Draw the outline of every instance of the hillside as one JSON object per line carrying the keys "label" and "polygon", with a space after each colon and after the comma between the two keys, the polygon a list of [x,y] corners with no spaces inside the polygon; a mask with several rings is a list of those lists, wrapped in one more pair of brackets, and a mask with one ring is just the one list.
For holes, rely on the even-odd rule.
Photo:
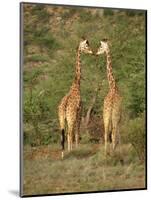
{"label": "hillside", "polygon": [[[140,116],[145,111],[145,14],[139,11],[135,12],[131,11],[117,10],[113,11],[109,9],[95,9],[68,7],[61,7],[45,5],[40,5],[24,4],[24,75],[24,142],[33,145],[38,145],[36,140],[40,140],[44,144],[48,144],[52,140],[56,142],[58,137],[58,131],[57,106],[62,97],[68,92],[74,76],[76,52],[76,48],[82,36],[84,36],[89,40],[90,44],[95,51],[100,40],[105,37],[109,39],[112,56],[113,69],[115,77],[123,97],[123,101],[124,119],[133,119]],[[100,83],[101,85],[91,115],[92,121],[98,121],[102,114],[103,99],[107,93],[108,88],[108,84],[106,76],[106,69],[104,56],[101,57],[82,55],[82,77],[81,86],[82,98],[84,106],[83,113],[84,118],[97,88]],[[100,129],[98,124],[91,123],[91,129]],[[40,139],[36,138],[39,133]]]}

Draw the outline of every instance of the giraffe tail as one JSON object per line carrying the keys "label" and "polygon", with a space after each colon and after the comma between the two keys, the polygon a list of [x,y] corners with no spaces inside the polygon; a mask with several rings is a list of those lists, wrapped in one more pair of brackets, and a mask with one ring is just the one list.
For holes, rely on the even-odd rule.
{"label": "giraffe tail", "polygon": [[62,153],[62,159],[64,157],[64,153],[65,145],[65,130],[63,128],[61,131],[61,139]]}

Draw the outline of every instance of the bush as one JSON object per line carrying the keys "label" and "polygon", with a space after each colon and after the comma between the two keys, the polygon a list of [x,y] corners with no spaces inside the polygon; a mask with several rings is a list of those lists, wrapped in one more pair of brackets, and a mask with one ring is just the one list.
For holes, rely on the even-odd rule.
{"label": "bush", "polygon": [[126,13],[126,15],[132,17],[136,15],[143,15],[144,13],[144,12],[140,10],[141,11],[135,11],[135,12],[132,10],[127,10]]}
{"label": "bush", "polygon": [[[66,8],[52,7],[41,5],[34,6],[32,5],[26,5],[24,11],[24,67],[23,71],[24,101],[24,107],[25,139],[26,143],[39,144],[38,140],[41,139],[41,144],[48,144],[58,140],[57,135],[59,127],[58,123],[57,108],[62,97],[67,94],[72,83],[74,77],[76,57],[76,47],[82,35],[85,35],[89,40],[91,46],[94,50],[98,48],[99,42],[102,38],[107,37],[112,45],[111,49],[113,65],[113,72],[118,83],[119,89],[123,98],[123,107],[125,107],[125,113],[128,117],[123,126],[123,132],[121,129],[121,136],[125,138],[126,143],[131,143],[140,156],[139,149],[143,149],[144,135],[144,125],[141,120],[145,120],[139,115],[145,110],[145,49],[145,15],[138,16],[138,12],[128,13],[122,9],[122,11],[109,9],[95,9],[91,11],[91,9],[75,8]],[[103,80],[105,81],[97,97],[92,113],[92,117],[87,130],[85,129],[81,131],[81,143],[97,143],[103,132],[98,118],[102,117],[103,101],[108,91],[108,84],[106,72],[106,60],[103,55],[99,57],[83,55],[81,57],[82,76],[81,85],[81,95],[83,103],[83,112],[82,116],[84,118],[90,103],[93,95],[95,86]]]}
{"label": "bush", "polygon": [[67,11],[63,12],[62,17],[64,20],[70,19],[77,11],[75,8],[69,8]]}
{"label": "bush", "polygon": [[57,49],[59,46],[58,42],[57,41],[51,34],[46,34],[48,35],[43,35],[45,36],[37,38],[39,41],[40,45],[41,45],[49,49],[49,50],[53,49]]}
{"label": "bush", "polygon": [[124,138],[125,142],[130,143],[132,143],[131,144],[135,150],[140,160],[143,161],[145,158],[145,150],[146,146],[145,137],[145,118],[144,114],[143,114],[138,117],[134,119],[132,119],[125,123],[123,130],[125,131]]}
{"label": "bush", "polygon": [[25,57],[25,62],[44,62],[48,61],[49,57],[47,56],[42,55],[38,54],[34,54],[31,56]]}
{"label": "bush", "polygon": [[50,15],[47,11],[47,10],[45,5],[37,5],[39,4],[32,6],[32,11],[31,11],[33,15],[35,15],[36,16],[38,21],[40,20],[41,21],[45,23],[48,22]]}
{"label": "bush", "polygon": [[81,10],[80,14],[79,12],[80,22],[87,22],[91,20],[92,19],[92,15],[90,11],[83,11]]}
{"label": "bush", "polygon": [[104,15],[106,16],[110,15],[109,16],[114,14],[114,11],[111,9],[105,9],[104,11]]}

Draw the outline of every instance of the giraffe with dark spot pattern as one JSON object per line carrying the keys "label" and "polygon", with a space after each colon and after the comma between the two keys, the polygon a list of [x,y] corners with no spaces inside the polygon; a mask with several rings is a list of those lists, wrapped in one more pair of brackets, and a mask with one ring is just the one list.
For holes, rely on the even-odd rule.
{"label": "giraffe with dark spot pattern", "polygon": [[63,98],[60,103],[58,109],[58,114],[61,132],[61,136],[62,154],[62,159],[64,155],[65,143],[65,126],[67,130],[66,132],[67,138],[67,148],[70,152],[73,148],[73,138],[75,138],[76,146],[77,147],[79,142],[80,128],[81,115],[82,105],[80,90],[81,72],[81,64],[80,57],[82,53],[87,54],[91,54],[93,53],[89,45],[89,44],[88,40],[82,38],[82,42],[81,40],[77,49],[76,65],[75,70],[75,77],[73,81],[72,85],[67,95],[63,97]]}
{"label": "giraffe with dark spot pattern", "polygon": [[105,54],[106,58],[107,74],[108,81],[109,85],[109,90],[107,95],[104,100],[103,113],[104,128],[105,134],[104,132],[105,146],[105,155],[107,155],[108,143],[108,139],[111,132],[111,137],[112,147],[113,151],[114,151],[118,143],[120,143],[120,135],[119,131],[121,118],[121,114],[122,98],[118,89],[115,79],[113,75],[112,66],[111,56],[109,47],[107,39],[102,39],[104,40],[100,41],[100,46],[97,51],[96,55]]}

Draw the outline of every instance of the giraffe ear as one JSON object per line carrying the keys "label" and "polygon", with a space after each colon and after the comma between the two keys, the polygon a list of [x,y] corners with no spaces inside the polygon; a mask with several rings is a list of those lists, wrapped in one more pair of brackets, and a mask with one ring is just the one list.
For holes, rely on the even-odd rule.
{"label": "giraffe ear", "polygon": [[89,41],[87,40],[86,39],[86,44],[89,45]]}

